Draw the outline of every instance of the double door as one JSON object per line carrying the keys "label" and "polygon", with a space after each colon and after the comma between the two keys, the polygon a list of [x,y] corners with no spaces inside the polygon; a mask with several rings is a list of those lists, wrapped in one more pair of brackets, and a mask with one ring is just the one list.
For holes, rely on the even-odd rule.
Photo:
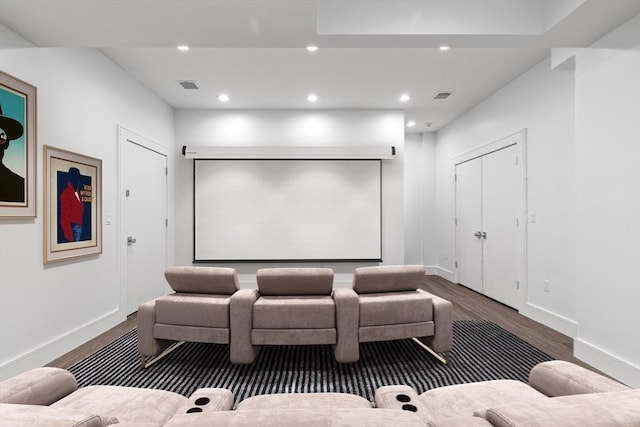
{"label": "double door", "polygon": [[460,163],[455,165],[456,175],[456,265],[457,281],[461,284],[514,308],[518,308],[520,299],[520,285],[518,279],[518,250],[520,227],[519,217],[522,210],[522,185],[519,172],[518,145],[514,144]]}

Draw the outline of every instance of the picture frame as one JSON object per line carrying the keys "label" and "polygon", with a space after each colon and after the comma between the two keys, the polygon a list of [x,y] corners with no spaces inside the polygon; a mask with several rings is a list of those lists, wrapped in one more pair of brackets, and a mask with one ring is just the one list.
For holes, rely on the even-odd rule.
{"label": "picture frame", "polygon": [[102,254],[102,161],[96,158],[45,145],[44,150],[44,264],[94,255]]}
{"label": "picture frame", "polygon": [[0,183],[0,218],[36,218],[37,214],[36,175],[36,139],[37,91],[36,87],[0,70]]}

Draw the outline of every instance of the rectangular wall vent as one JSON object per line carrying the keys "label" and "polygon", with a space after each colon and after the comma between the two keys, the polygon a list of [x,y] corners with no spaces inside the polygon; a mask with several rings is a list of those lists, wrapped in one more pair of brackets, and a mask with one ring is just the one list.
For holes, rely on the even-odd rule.
{"label": "rectangular wall vent", "polygon": [[434,97],[434,99],[446,99],[453,94],[451,93],[453,92],[438,92]]}
{"label": "rectangular wall vent", "polygon": [[187,90],[194,89],[199,89],[195,81],[190,81],[186,80],[184,81],[179,81],[179,83],[183,88]]}

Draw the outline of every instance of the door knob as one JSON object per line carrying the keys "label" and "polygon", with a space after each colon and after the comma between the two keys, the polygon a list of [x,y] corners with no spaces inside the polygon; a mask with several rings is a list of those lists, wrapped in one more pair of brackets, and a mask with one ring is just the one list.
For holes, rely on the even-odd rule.
{"label": "door knob", "polygon": [[136,238],[132,236],[128,236],[127,239],[127,244],[130,245],[134,243],[136,243],[137,239]]}
{"label": "door knob", "polygon": [[475,233],[474,232],[474,236],[478,238],[482,238],[483,237],[483,233],[479,231]]}

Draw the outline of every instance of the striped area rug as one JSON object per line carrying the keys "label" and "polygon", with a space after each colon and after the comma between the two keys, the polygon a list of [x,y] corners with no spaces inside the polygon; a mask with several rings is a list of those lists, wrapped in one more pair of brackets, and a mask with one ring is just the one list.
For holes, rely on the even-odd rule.
{"label": "striped area rug", "polygon": [[352,364],[339,364],[335,362],[330,346],[264,346],[252,365],[236,365],[229,363],[229,349],[226,345],[187,343],[147,370],[143,370],[139,364],[136,329],[68,369],[76,376],[79,386],[98,385],[113,385],[152,388],[173,391],[187,396],[200,387],[220,387],[230,389],[238,402],[250,396],[271,393],[304,392],[344,392],[359,395],[372,401],[376,389],[385,385],[406,384],[421,392],[440,386],[495,379],[513,379],[526,381],[529,370],[539,362],[551,360],[549,356],[491,322],[475,320],[453,321],[454,345],[449,364],[443,365],[432,358],[412,340],[404,340],[361,344],[360,362]]}

